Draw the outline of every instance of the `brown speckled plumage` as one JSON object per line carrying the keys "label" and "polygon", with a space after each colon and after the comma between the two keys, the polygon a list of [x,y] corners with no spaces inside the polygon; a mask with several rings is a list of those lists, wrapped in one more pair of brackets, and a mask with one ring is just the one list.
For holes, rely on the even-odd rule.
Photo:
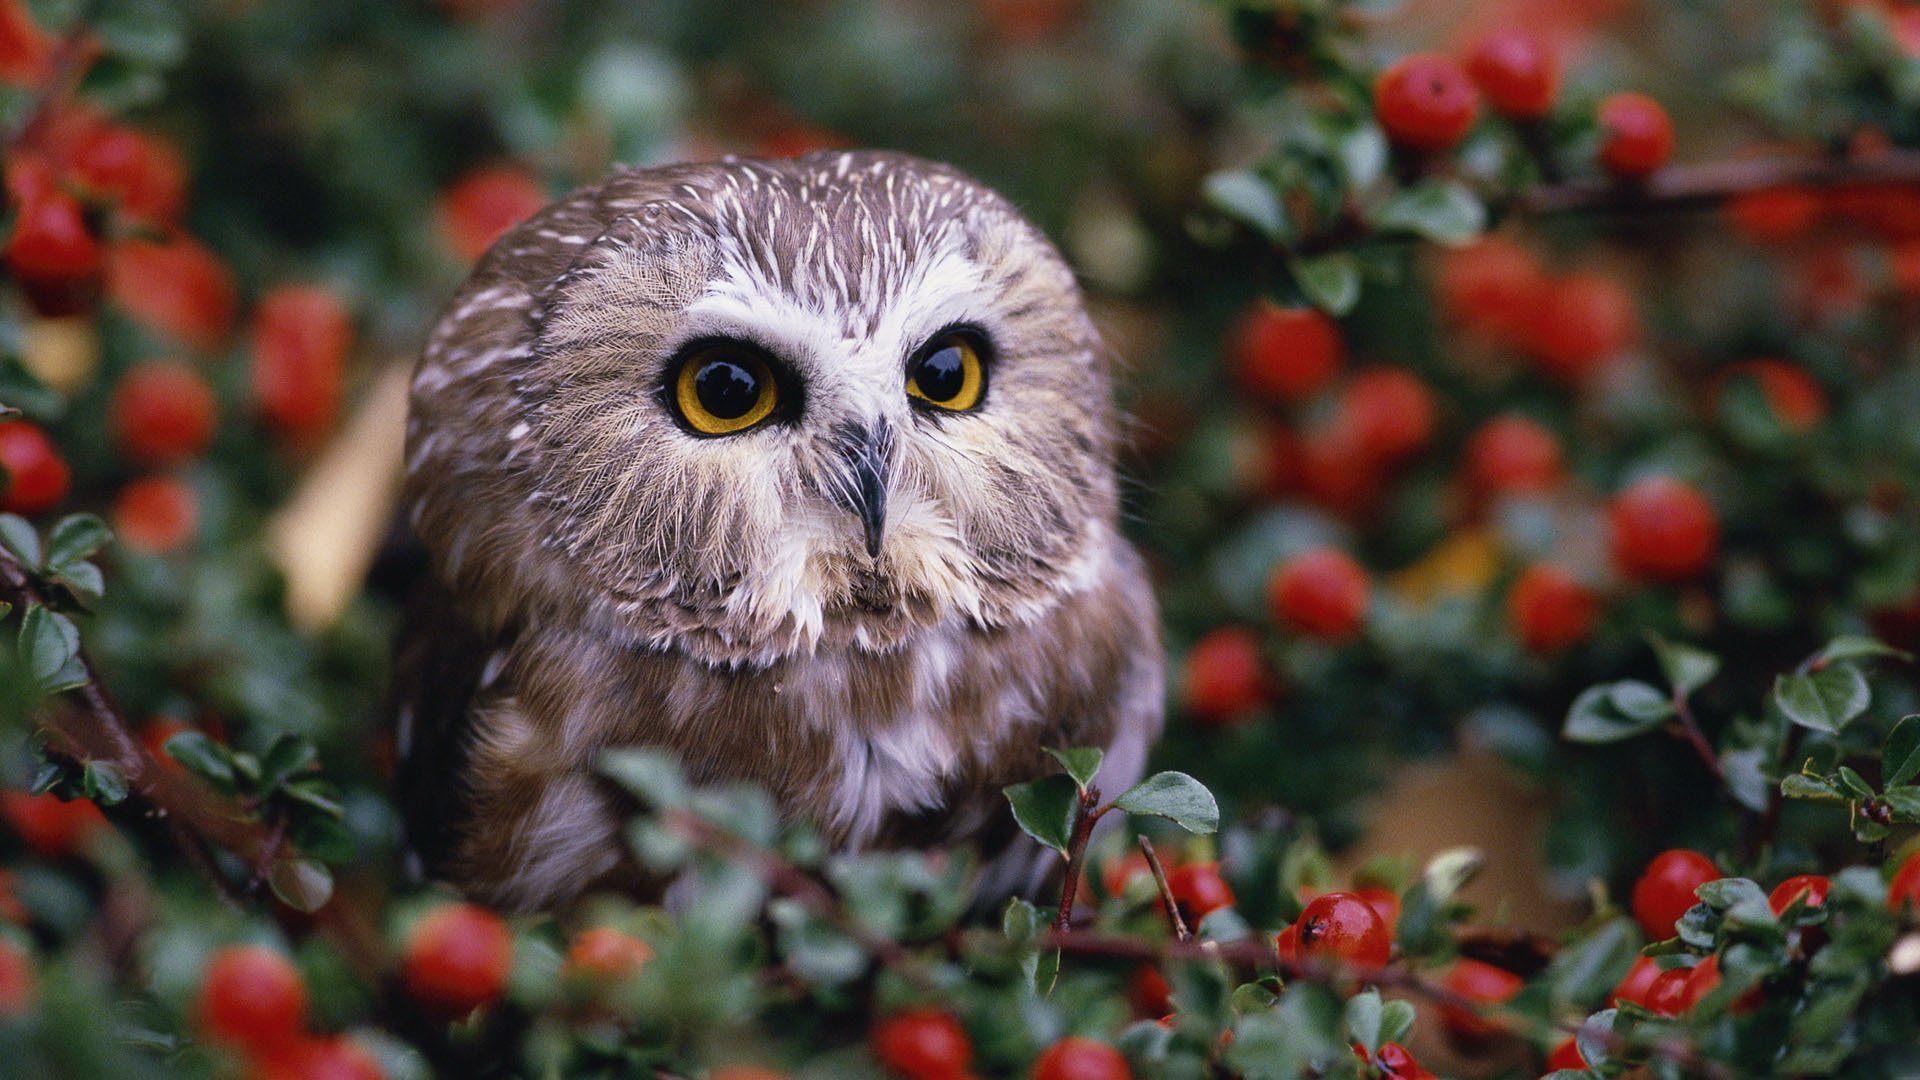
{"label": "brown speckled plumage", "polygon": [[[434,569],[403,630],[396,689],[402,796],[413,841],[433,873],[502,906],[543,907],[629,875],[616,841],[619,806],[591,767],[604,748],[641,743],[673,749],[696,779],[751,778],[844,847],[960,839],[1005,826],[1000,786],[1052,770],[1043,745],[1109,746],[1108,787],[1132,781],[1161,722],[1161,666],[1154,606],[1138,557],[1115,532],[1114,427],[1107,367],[1069,271],[1052,247],[1004,201],[951,169],[896,154],[831,152],[783,162],[738,161],[621,172],[552,206],[505,237],[480,264],[432,335],[413,380],[406,505]],[[673,421],[664,388],[678,347],[717,334],[757,343],[791,372],[801,394],[791,418],[720,438],[695,438]],[[959,323],[978,329],[992,345],[987,396],[977,411],[942,416],[908,406],[906,359],[932,335]],[[881,448],[887,517],[876,557],[848,505],[848,431]]]}

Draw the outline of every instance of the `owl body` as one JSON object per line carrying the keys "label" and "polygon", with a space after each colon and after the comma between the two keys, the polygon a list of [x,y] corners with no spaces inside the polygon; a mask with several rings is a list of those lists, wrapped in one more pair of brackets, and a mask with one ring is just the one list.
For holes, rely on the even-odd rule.
{"label": "owl body", "polygon": [[409,837],[432,873],[506,908],[550,907],[592,887],[645,887],[619,847],[620,797],[592,769],[603,750],[635,744],[672,750],[695,780],[750,779],[841,848],[1011,837],[1000,787],[1054,770],[1044,746],[1106,746],[1105,787],[1132,782],[1162,721],[1157,613],[1138,557],[1115,529],[1114,421],[1106,362],[1065,262],[1007,203],[952,169],[893,154],[829,153],[783,162],[742,161],[621,172],[556,204],[503,238],[484,259],[432,335],[415,375],[408,438],[407,508],[432,570],[409,612],[397,663],[395,736]]}

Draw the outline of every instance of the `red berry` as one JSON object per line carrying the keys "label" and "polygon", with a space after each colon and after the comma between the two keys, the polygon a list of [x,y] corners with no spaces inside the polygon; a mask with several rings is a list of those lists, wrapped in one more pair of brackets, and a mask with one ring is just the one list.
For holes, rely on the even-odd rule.
{"label": "red berry", "polygon": [[1538,119],[1550,113],[1558,95],[1560,79],[1559,64],[1551,50],[1537,38],[1517,30],[1504,30],[1484,38],[1474,49],[1467,60],[1467,70],[1475,84],[1495,111],[1512,118],[1525,120]]}
{"label": "red berry", "polygon": [[1666,164],[1671,155],[1674,139],[1672,124],[1664,107],[1650,97],[1638,93],[1624,92],[1614,94],[1602,101],[1597,110],[1597,120],[1604,134],[1600,152],[1601,164],[1613,175],[1626,179],[1643,178]]}
{"label": "red berry", "polygon": [[974,1053],[969,1038],[956,1020],[945,1012],[925,1008],[884,1018],[872,1031],[870,1041],[872,1052],[881,1065],[906,1080],[958,1080],[965,1075]]}
{"label": "red berry", "polygon": [[1910,908],[1920,909],[1920,852],[1908,857],[1892,876],[1886,901],[1888,909],[1898,915]]}
{"label": "red berry", "polygon": [[1363,448],[1360,433],[1346,425],[1335,423],[1311,432],[1298,443],[1295,459],[1297,482],[1305,499],[1332,512],[1351,517],[1361,516],[1374,506],[1382,492],[1384,477],[1383,463]]}
{"label": "red berry", "polygon": [[570,945],[566,957],[566,969],[590,981],[609,983],[626,979],[639,971],[654,955],[654,951],[646,942],[611,927],[594,927],[580,933]]}
{"label": "red berry", "polygon": [[1681,581],[1700,573],[1712,562],[1718,547],[1718,518],[1711,504],[1695,489],[1671,477],[1652,476],[1637,482],[1615,497],[1608,510],[1611,550],[1616,564],[1631,577],[1659,581]]}
{"label": "red berry", "polygon": [[1809,910],[1824,907],[1830,887],[1829,879],[1821,875],[1796,875],[1783,881],[1773,889],[1768,898],[1769,907],[1777,917],[1797,901]]}
{"label": "red berry", "polygon": [[1268,582],[1268,603],[1277,620],[1307,635],[1329,641],[1341,641],[1353,637],[1360,627],[1370,598],[1367,572],[1347,554],[1331,548],[1315,548],[1294,557],[1279,566]]}
{"label": "red berry", "polygon": [[1437,407],[1431,392],[1419,378],[1402,369],[1373,368],[1356,375],[1342,395],[1336,423],[1355,433],[1361,450],[1379,462],[1395,463],[1419,451],[1432,439],[1437,423]]}
{"label": "red berry", "polygon": [[16,894],[16,880],[12,872],[0,867],[0,922],[8,922],[24,926],[32,920],[32,913]]}
{"label": "red berry", "polygon": [[1400,897],[1387,889],[1367,887],[1354,890],[1354,894],[1371,907],[1391,935],[1397,925],[1401,907]]}
{"label": "red berry", "polygon": [[1209,728],[1226,728],[1265,704],[1270,694],[1270,683],[1261,654],[1260,641],[1250,629],[1229,626],[1215,629],[1196,642],[1186,659],[1184,685],[1187,711],[1202,725]]}
{"label": "red berry", "polygon": [[1547,277],[1531,252],[1522,245],[1501,237],[1487,237],[1468,245],[1442,252],[1436,286],[1442,306],[1453,317],[1471,329],[1482,331],[1502,340],[1518,339],[1525,333],[1532,313],[1540,306],[1547,288]]}
{"label": "red berry", "polygon": [[1318,957],[1331,958],[1360,968],[1377,968],[1385,965],[1391,956],[1392,932],[1368,902],[1352,892],[1337,891],[1323,894],[1307,904],[1296,923],[1301,958]]}
{"label": "red berry", "polygon": [[1598,273],[1576,273],[1550,281],[1541,289],[1539,303],[1530,311],[1523,333],[1528,348],[1545,372],[1568,383],[1577,383],[1602,369],[1636,341],[1639,335],[1638,315],[1631,295],[1616,281]]}
{"label": "red berry", "polygon": [[1132,881],[1141,877],[1151,878],[1151,869],[1144,855],[1138,851],[1131,851],[1120,859],[1109,859],[1102,864],[1100,872],[1101,883],[1108,897],[1117,897],[1123,895]]}
{"label": "red berry", "polygon": [[[1522,978],[1501,968],[1470,958],[1461,958],[1443,976],[1442,985],[1458,997],[1483,1006],[1496,1006],[1511,1000],[1525,986]],[[1442,1006],[1442,1021],[1450,1035],[1465,1045],[1472,1046],[1494,1038],[1506,1031],[1506,1025],[1473,1009],[1454,1004]]]}
{"label": "red berry", "polygon": [[0,937],[0,1020],[24,1015],[34,1009],[38,998],[36,969],[31,955],[10,940]]}
{"label": "red berry", "polygon": [[263,296],[252,325],[253,387],[261,414],[268,426],[302,443],[310,443],[331,428],[339,412],[344,392],[345,371],[353,336],[351,318],[342,302],[326,288],[308,285],[284,285]]}
{"label": "red berry", "polygon": [[24,202],[4,248],[0,250],[8,269],[36,310],[45,315],[71,315],[87,310],[96,298],[104,264],[103,248],[88,227],[78,202],[55,190]]}
{"label": "red berry", "polygon": [[411,995],[422,1004],[449,1015],[462,1016],[501,997],[512,965],[513,943],[506,924],[492,912],[472,904],[454,902],[432,911],[415,926],[407,941],[401,961],[401,976]]}
{"label": "red berry", "polygon": [[15,791],[0,791],[0,815],[20,838],[40,856],[50,859],[63,859],[77,854],[90,837],[107,823],[97,806],[87,798],[64,801],[51,794],[32,795]]}
{"label": "red berry", "polygon": [[1660,973],[1654,980],[1647,993],[1645,1007],[1656,1015],[1667,1017],[1678,1017],[1685,1012],[1689,1004],[1687,1000],[1688,986],[1692,973],[1690,968],[1674,968]]}
{"label": "red berry", "polygon": [[463,261],[475,261],[503,234],[544,207],[549,200],[544,188],[536,178],[522,168],[512,165],[496,165],[478,168],[461,177],[442,194],[436,209],[442,234],[450,248]]}
{"label": "red berry", "polygon": [[289,1047],[257,1059],[256,1072],[248,1074],[248,1080],[384,1080],[386,1074],[372,1054],[351,1038],[339,1037],[300,1040]]}
{"label": "red berry", "polygon": [[52,69],[52,60],[57,41],[38,26],[24,0],[0,0],[0,80],[15,87],[34,87],[45,83]]}
{"label": "red berry", "polygon": [[1649,999],[1652,986],[1662,973],[1656,962],[1650,957],[1641,956],[1636,958],[1630,970],[1613,989],[1609,996],[1609,1005],[1617,1005],[1623,1002],[1631,1002],[1645,1006]]}
{"label": "red berry", "polygon": [[1242,317],[1229,342],[1229,353],[1235,374],[1250,391],[1265,400],[1281,404],[1303,400],[1324,388],[1342,366],[1345,350],[1339,327],[1316,308],[1284,308],[1264,300],[1255,303]]}
{"label": "red berry", "polygon": [[1697,902],[1695,892],[1698,887],[1722,876],[1711,860],[1697,852],[1684,849],[1673,849],[1661,853],[1650,862],[1634,885],[1631,896],[1631,908],[1644,933],[1652,940],[1664,940],[1675,935],[1675,923]]}
{"label": "red berry", "polygon": [[1560,444],[1545,427],[1523,416],[1508,414],[1491,419],[1470,437],[1463,450],[1469,484],[1476,493],[1486,496],[1543,493],[1558,485],[1564,476],[1564,461]]}
{"label": "red berry", "polygon": [[1435,1074],[1421,1066],[1406,1048],[1397,1043],[1389,1042],[1381,1045],[1376,1055],[1376,1059],[1385,1076],[1391,1080],[1436,1080]]}
{"label": "red berry", "polygon": [[1725,211],[1734,229],[1751,242],[1758,244],[1780,243],[1801,236],[1817,221],[1823,211],[1823,203],[1816,193],[1804,187],[1784,186],[1737,195],[1726,203]]}
{"label": "red berry", "polygon": [[1220,874],[1218,862],[1194,862],[1180,865],[1167,872],[1168,888],[1176,903],[1190,923],[1197,923],[1214,911],[1235,905],[1236,898],[1231,888]]}
{"label": "red berry", "polygon": [[238,1048],[259,1052],[289,1046],[305,1032],[309,994],[301,974],[283,954],[262,946],[242,945],[223,948],[215,952],[209,961],[196,999],[195,1009],[199,1027],[208,1038]]}
{"label": "red berry", "polygon": [[1149,1018],[1157,1018],[1171,1012],[1170,986],[1158,968],[1146,963],[1135,970],[1128,983],[1128,999],[1137,1014]]}
{"label": "red berry", "polygon": [[109,424],[117,442],[137,464],[170,466],[199,456],[211,442],[218,424],[218,402],[210,385],[193,367],[175,361],[148,361],[128,371],[115,386],[109,404]]}
{"label": "red berry", "polygon": [[795,158],[820,150],[845,148],[850,145],[847,139],[831,131],[796,123],[787,123],[760,137],[754,156],[769,158]]}
{"label": "red berry", "polygon": [[1131,1071],[1124,1056],[1107,1044],[1091,1039],[1076,1036],[1062,1039],[1046,1049],[1035,1062],[1032,1080],[1131,1080]]}
{"label": "red berry", "polygon": [[1374,106],[1380,124],[1393,142],[1416,150],[1437,151],[1451,148],[1463,139],[1477,118],[1479,103],[1472,83],[1457,62],[1438,53],[1419,53],[1403,58],[1381,74],[1374,86]]}
{"label": "red berry", "polygon": [[1600,614],[1599,598],[1564,569],[1548,563],[1536,563],[1525,570],[1514,583],[1507,599],[1507,614],[1515,635],[1524,647],[1539,653],[1556,652],[1588,638]]}
{"label": "red berry", "polygon": [[42,429],[27,420],[0,420],[0,511],[29,515],[42,513],[54,507],[66,496],[71,477],[68,465]]}
{"label": "red berry", "polygon": [[198,521],[198,501],[191,487],[176,477],[162,475],[143,478],[131,482],[116,496],[111,515],[115,536],[129,549],[152,554],[166,554],[180,549],[194,538]]}
{"label": "red berry", "polygon": [[1804,434],[1818,425],[1827,415],[1827,400],[1823,388],[1802,367],[1780,359],[1758,359],[1734,366],[1727,371],[1721,385],[1728,379],[1742,378],[1751,379],[1759,388],[1770,410],[1784,429],[1795,434]]}
{"label": "red berry", "polygon": [[215,253],[193,238],[181,234],[162,242],[132,239],[115,245],[109,257],[109,296],[132,317],[200,353],[213,352],[223,343],[235,320],[238,305],[236,284],[230,271]]}
{"label": "red berry", "polygon": [[994,40],[1012,45],[1032,44],[1057,35],[1077,17],[1083,0],[982,0],[981,8],[986,27]]}
{"label": "red berry", "polygon": [[1555,1047],[1547,1058],[1546,1067],[1549,1071],[1564,1070],[1574,1070],[1579,1071],[1588,1069],[1588,1064],[1579,1049],[1576,1038],[1569,1037]]}
{"label": "red berry", "polygon": [[1298,963],[1300,956],[1299,927],[1297,922],[1285,927],[1276,934],[1275,944],[1276,952],[1280,959],[1288,963]]}
{"label": "red berry", "polygon": [[84,131],[72,149],[70,167],[75,179],[95,195],[113,203],[129,219],[155,229],[176,223],[185,207],[187,195],[187,168],[180,154],[171,145],[127,127],[103,122]]}

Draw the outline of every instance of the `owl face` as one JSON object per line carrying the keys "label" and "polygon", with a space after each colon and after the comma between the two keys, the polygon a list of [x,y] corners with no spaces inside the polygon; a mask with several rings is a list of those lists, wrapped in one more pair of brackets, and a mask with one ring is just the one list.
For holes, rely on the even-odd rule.
{"label": "owl face", "polygon": [[448,321],[468,315],[482,340],[466,343],[443,323],[417,375],[412,454],[417,522],[443,572],[506,611],[567,608],[595,630],[651,648],[675,647],[714,663],[765,663],[830,644],[886,651],[920,629],[957,617],[989,628],[1034,619],[1083,582],[1115,516],[1109,377],[1071,274],[1052,246],[1001,199],[947,168],[891,154],[827,153],[788,162],[741,161],[626,174],[603,186],[589,207],[539,216],[497,246]]}

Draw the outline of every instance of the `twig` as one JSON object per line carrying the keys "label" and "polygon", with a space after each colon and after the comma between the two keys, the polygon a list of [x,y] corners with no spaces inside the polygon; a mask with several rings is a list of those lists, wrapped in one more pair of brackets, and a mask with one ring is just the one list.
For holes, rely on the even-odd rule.
{"label": "twig", "polygon": [[1177,902],[1172,893],[1165,871],[1149,838],[1141,834],[1137,840],[1154,878],[1164,907],[1177,940],[1187,943],[1193,939],[1179,911]]}
{"label": "twig", "polygon": [[1684,694],[1676,694],[1672,702],[1677,723],[1678,733],[1692,748],[1720,785],[1724,786],[1726,781],[1724,768],[1700,727],[1691,709],[1690,701]]}
{"label": "twig", "polygon": [[1094,823],[1111,807],[1096,809],[1100,794],[1097,788],[1088,787],[1078,790],[1075,823],[1069,839],[1066,867],[1059,908],[1053,925],[1056,931],[1068,930],[1077,893],[1078,880],[1083,871],[1086,850]]}
{"label": "twig", "polygon": [[1594,180],[1545,185],[1520,196],[1513,207],[1518,213],[1535,215],[1594,210],[1683,210],[1716,204],[1732,197],[1787,186],[1827,188],[1856,184],[1899,183],[1920,184],[1920,152],[1896,150],[1863,159],[1845,159],[1769,156],[1672,167],[1661,170],[1637,186]]}

